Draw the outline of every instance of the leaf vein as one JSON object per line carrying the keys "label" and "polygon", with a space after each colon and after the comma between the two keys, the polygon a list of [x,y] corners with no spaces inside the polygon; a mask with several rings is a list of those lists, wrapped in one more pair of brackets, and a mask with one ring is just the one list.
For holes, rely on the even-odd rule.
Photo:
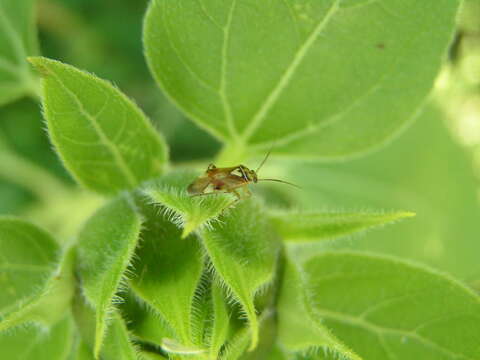
{"label": "leaf vein", "polygon": [[321,317],[363,328],[380,336],[385,334],[389,334],[404,337],[408,337],[436,351],[452,357],[467,360],[475,360],[475,359],[465,355],[455,353],[452,351],[413,331],[402,330],[380,326],[359,318],[356,316],[352,316],[326,309],[313,309],[315,314]]}
{"label": "leaf vein", "polygon": [[340,0],[334,0],[331,6],[312,32],[299,48],[293,57],[292,61],[283,73],[277,83],[261,105],[257,112],[254,115],[250,123],[243,134],[244,139],[247,140],[252,136],[254,132],[261,124],[270,110],[276,102],[285,88],[287,87],[299,66],[318,37],[328,24],[339,8]]}
{"label": "leaf vein", "polygon": [[125,177],[130,186],[134,187],[137,183],[137,179],[129,167],[122,155],[116,147],[116,144],[111,141],[106,135],[103,130],[97,122],[95,117],[86,110],[83,104],[74,92],[66,86],[56,73],[52,71],[51,73],[64,90],[69,94],[76,104],[80,113],[84,115],[87,120],[88,120],[100,139],[100,141],[108,150],[112,155],[115,162]]}
{"label": "leaf vein", "polygon": [[166,2],[163,2],[163,9],[162,13],[163,17],[163,21],[165,28],[166,37],[178,59],[187,71],[187,72],[191,74],[193,79],[195,79],[198,83],[204,87],[209,89],[218,94],[218,90],[213,86],[206,81],[207,80],[202,79],[198,73],[192,69],[188,63],[183,57],[180,53],[176,46],[175,46],[170,33],[168,24],[167,23],[165,13],[166,15]]}
{"label": "leaf vein", "polygon": [[205,5],[202,0],[197,0],[197,2],[198,2],[202,12],[210,21],[213,24],[220,29],[223,30],[223,26],[222,26],[216,22],[216,20],[210,15],[205,6]]}
{"label": "leaf vein", "polygon": [[228,62],[227,56],[228,54],[228,47],[230,36],[230,32],[233,16],[234,10],[236,6],[236,0],[233,0],[228,16],[227,23],[223,30],[224,32],[222,48],[221,78],[220,81],[219,93],[223,106],[225,119],[230,133],[234,138],[237,137],[237,132],[233,115],[226,91],[227,66]]}

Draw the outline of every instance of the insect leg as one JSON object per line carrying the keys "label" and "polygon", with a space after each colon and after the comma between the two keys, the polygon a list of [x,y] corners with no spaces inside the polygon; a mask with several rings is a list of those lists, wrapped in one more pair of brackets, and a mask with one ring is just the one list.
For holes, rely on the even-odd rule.
{"label": "insect leg", "polygon": [[244,188],[245,192],[244,190],[244,198],[248,198],[252,196],[252,192],[250,190],[246,185]]}
{"label": "insect leg", "polygon": [[242,199],[242,197],[240,193],[235,189],[231,189],[227,192],[234,194],[237,198],[230,203],[226,206],[224,208],[222,211],[222,212],[228,209],[233,206]]}

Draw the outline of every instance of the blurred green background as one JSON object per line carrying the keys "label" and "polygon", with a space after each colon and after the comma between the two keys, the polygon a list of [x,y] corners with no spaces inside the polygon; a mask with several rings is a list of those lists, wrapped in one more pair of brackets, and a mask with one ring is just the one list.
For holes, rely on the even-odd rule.
{"label": "blurred green background", "polygon": [[[450,273],[480,290],[480,216],[479,197],[480,155],[480,0],[466,1],[459,21],[457,34],[429,102],[420,113],[415,123],[396,139],[375,153],[340,163],[306,163],[272,159],[262,171],[270,177],[276,176],[302,185],[302,191],[275,185],[258,187],[256,191],[265,196],[272,206],[304,209],[353,210],[365,209],[408,210],[417,212],[417,218],[368,233],[359,239],[347,239],[326,245],[313,245],[312,251],[322,250],[326,246],[356,248],[395,255],[423,262]],[[85,69],[113,82],[140,105],[169,142],[173,162],[179,164],[210,161],[220,149],[220,143],[188,120],[165,99],[150,76],[143,57],[141,37],[142,20],[148,0],[38,0],[39,36],[42,54]],[[80,224],[103,200],[95,195],[84,192],[75,186],[52,150],[45,132],[40,107],[36,99],[25,98],[0,108],[0,214],[21,215],[52,230],[65,242],[72,237]]]}

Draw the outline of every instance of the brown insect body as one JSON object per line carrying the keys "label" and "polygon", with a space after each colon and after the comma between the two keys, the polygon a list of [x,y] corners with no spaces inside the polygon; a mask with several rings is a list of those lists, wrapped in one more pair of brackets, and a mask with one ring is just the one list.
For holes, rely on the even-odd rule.
{"label": "brown insect body", "polygon": [[[256,171],[250,169],[243,165],[231,167],[218,168],[213,164],[209,165],[204,175],[200,176],[188,186],[187,191],[190,195],[195,196],[210,195],[218,193],[232,193],[238,198],[227,207],[229,207],[243,198],[251,197],[251,193],[248,188],[247,185],[251,183],[256,183],[259,181],[273,181],[280,182],[295,186],[296,185],[277,179],[258,179],[257,173],[269,156],[270,151],[264,159]],[[243,197],[238,191],[241,187],[244,191]]]}

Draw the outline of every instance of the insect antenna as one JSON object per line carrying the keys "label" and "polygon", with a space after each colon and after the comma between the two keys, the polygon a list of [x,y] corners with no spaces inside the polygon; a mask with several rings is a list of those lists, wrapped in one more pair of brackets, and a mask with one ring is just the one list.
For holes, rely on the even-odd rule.
{"label": "insect antenna", "polygon": [[276,143],[273,143],[266,155],[264,159],[262,161],[258,167],[255,171],[257,174],[261,168],[265,163],[266,161],[269,157],[274,147],[274,144]]}
{"label": "insect antenna", "polygon": [[268,158],[270,154],[272,149],[270,149],[267,153],[265,157],[262,161],[258,167],[255,171],[257,174],[258,172],[265,163]]}
{"label": "insect antenna", "polygon": [[301,187],[295,184],[285,181],[277,179],[266,178],[264,179],[258,179],[258,181],[269,181],[278,182],[290,185],[295,187],[299,189],[301,189]]}

